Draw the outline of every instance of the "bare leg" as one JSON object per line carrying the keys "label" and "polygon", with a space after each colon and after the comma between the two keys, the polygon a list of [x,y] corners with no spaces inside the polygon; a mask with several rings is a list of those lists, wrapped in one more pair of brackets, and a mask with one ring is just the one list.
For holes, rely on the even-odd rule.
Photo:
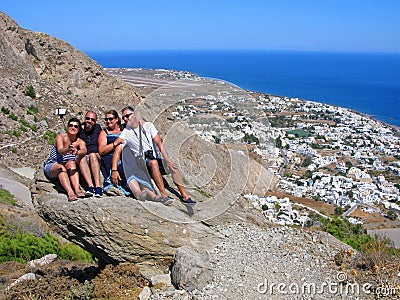
{"label": "bare leg", "polygon": [[65,166],[67,169],[68,174],[72,185],[72,187],[76,194],[81,193],[79,179],[79,175],[75,161],[68,161]]}
{"label": "bare leg", "polygon": [[136,199],[140,199],[141,194],[141,190],[139,185],[137,181],[134,179],[132,179],[129,183],[129,187],[131,190]]}
{"label": "bare leg", "polygon": [[142,186],[142,190],[147,192],[148,197],[153,200],[156,200],[159,196],[154,193],[149,189],[146,187]]}
{"label": "bare leg", "polygon": [[183,200],[187,200],[189,197],[183,184],[182,176],[181,175],[178,169],[171,169],[170,172],[172,176],[173,180],[179,191],[183,199]]}
{"label": "bare leg", "polygon": [[96,187],[100,187],[100,155],[97,153],[90,153],[89,156],[90,162],[90,166],[91,174],[92,174],[95,186]]}
{"label": "bare leg", "polygon": [[88,186],[89,187],[94,187],[91,174],[88,163],[87,162],[86,157],[82,157],[84,158],[77,158],[76,162],[79,166],[80,171]]}
{"label": "bare leg", "polygon": [[151,190],[144,186],[139,184],[135,179],[132,179],[129,183],[129,187],[131,190],[136,199],[141,199],[141,198],[143,191],[146,191],[147,194],[150,199],[155,200],[157,197],[157,195],[151,191]]}
{"label": "bare leg", "polygon": [[62,186],[65,190],[68,196],[71,196],[75,194],[71,186],[71,183],[69,177],[67,173],[67,170],[64,165],[57,163],[56,162],[51,169],[51,174],[50,174],[52,178],[58,178]]}
{"label": "bare leg", "polygon": [[166,192],[162,176],[159,169],[159,165],[157,160],[150,160],[148,164],[150,171],[151,174],[150,174],[156,185],[162,196],[168,196]]}

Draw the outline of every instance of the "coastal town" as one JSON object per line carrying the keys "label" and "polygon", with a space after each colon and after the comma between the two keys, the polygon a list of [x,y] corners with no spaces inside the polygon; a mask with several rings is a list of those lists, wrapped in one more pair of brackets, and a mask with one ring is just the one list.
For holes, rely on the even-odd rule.
{"label": "coastal town", "polygon": [[[189,97],[175,90],[176,101],[172,114],[174,119],[187,122],[189,127],[203,140],[219,144],[246,143],[252,158],[256,159],[279,178],[278,184],[273,188],[272,195],[244,195],[256,206],[260,207],[267,218],[275,223],[288,225],[297,224],[304,226],[313,222],[309,216],[311,207],[305,210],[299,203],[292,203],[291,198],[310,199],[333,206],[353,223],[363,223],[362,218],[349,216],[358,209],[364,213],[375,213],[394,220],[400,212],[400,139],[398,129],[367,116],[348,109],[317,102],[245,91],[224,81],[209,79],[201,79],[188,72],[158,70],[153,76],[159,79],[194,81],[206,80],[207,88],[191,93]],[[158,96],[168,97],[167,93],[161,92]],[[275,194],[284,195],[278,198]]]}

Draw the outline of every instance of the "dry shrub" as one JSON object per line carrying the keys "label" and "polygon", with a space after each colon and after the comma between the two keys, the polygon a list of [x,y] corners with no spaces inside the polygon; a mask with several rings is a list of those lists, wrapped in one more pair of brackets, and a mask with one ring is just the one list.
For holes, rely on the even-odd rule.
{"label": "dry shrub", "polygon": [[14,300],[19,299],[23,300],[28,299],[47,299],[45,300],[73,299],[71,289],[75,289],[81,285],[77,280],[65,277],[48,278],[44,277],[39,280],[30,280],[24,281],[18,284],[12,288],[8,291],[4,291],[4,295],[1,295],[1,299],[8,300]]}
{"label": "dry shrub", "polygon": [[[41,299],[84,300],[91,299],[92,288],[89,281],[98,273],[97,266],[93,264],[75,262],[71,262],[66,260],[56,260],[55,262],[39,268],[29,269],[22,264],[14,262],[8,262],[0,265],[1,279],[6,280],[0,295],[0,299]],[[5,288],[26,272],[34,272],[39,280],[29,280],[20,282],[8,290]],[[12,270],[13,267],[17,269]]]}
{"label": "dry shrub", "polygon": [[144,287],[150,284],[141,274],[137,266],[130,263],[124,263],[116,266],[107,265],[101,273],[94,279],[92,281],[93,290],[92,295],[94,299],[116,299],[121,300],[136,299]]}
{"label": "dry shrub", "polygon": [[395,283],[399,280],[398,276],[400,269],[400,251],[394,247],[392,242],[387,239],[377,239],[364,246],[362,253],[361,259],[359,263],[359,267],[368,271],[375,276],[377,280],[380,284],[390,282]]}

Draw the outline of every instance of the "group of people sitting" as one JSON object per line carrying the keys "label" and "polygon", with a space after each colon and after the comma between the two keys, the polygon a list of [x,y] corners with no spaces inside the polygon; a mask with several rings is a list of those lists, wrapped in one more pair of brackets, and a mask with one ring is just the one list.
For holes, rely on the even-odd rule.
{"label": "group of people sitting", "polygon": [[[132,107],[127,106],[121,109],[124,126],[117,112],[113,110],[106,112],[104,120],[106,125],[103,129],[97,122],[97,114],[93,111],[87,111],[83,124],[78,118],[73,117],[67,122],[67,133],[59,133],[56,137],[55,144],[51,149],[49,157],[44,163],[44,172],[47,177],[59,180],[66,192],[69,201],[75,201],[79,198],[92,197],[101,197],[110,190],[117,189],[122,194],[128,196],[132,195],[139,200],[159,201],[168,206],[173,200],[166,192],[163,175],[170,174],[179,191],[182,203],[189,205],[197,204],[187,194],[177,164],[170,158],[159,134],[153,123],[139,121]],[[88,187],[85,193],[81,190],[80,174],[85,181]],[[104,180],[102,189],[100,181],[100,171],[103,176]],[[152,181],[156,185],[158,192],[153,186]]]}

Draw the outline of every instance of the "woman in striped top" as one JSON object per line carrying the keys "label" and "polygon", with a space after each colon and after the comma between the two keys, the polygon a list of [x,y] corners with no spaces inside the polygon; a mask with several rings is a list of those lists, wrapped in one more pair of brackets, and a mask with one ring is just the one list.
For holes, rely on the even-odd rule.
{"label": "woman in striped top", "polygon": [[77,136],[81,128],[81,123],[79,119],[75,118],[71,118],[68,123],[67,133],[59,133],[56,137],[55,145],[52,148],[48,159],[44,163],[44,171],[45,175],[51,178],[58,178],[62,186],[65,190],[68,196],[68,201],[74,201],[78,198],[84,198],[85,194],[80,190],[79,175],[77,168],[81,159],[85,158],[87,150],[85,142]]}

